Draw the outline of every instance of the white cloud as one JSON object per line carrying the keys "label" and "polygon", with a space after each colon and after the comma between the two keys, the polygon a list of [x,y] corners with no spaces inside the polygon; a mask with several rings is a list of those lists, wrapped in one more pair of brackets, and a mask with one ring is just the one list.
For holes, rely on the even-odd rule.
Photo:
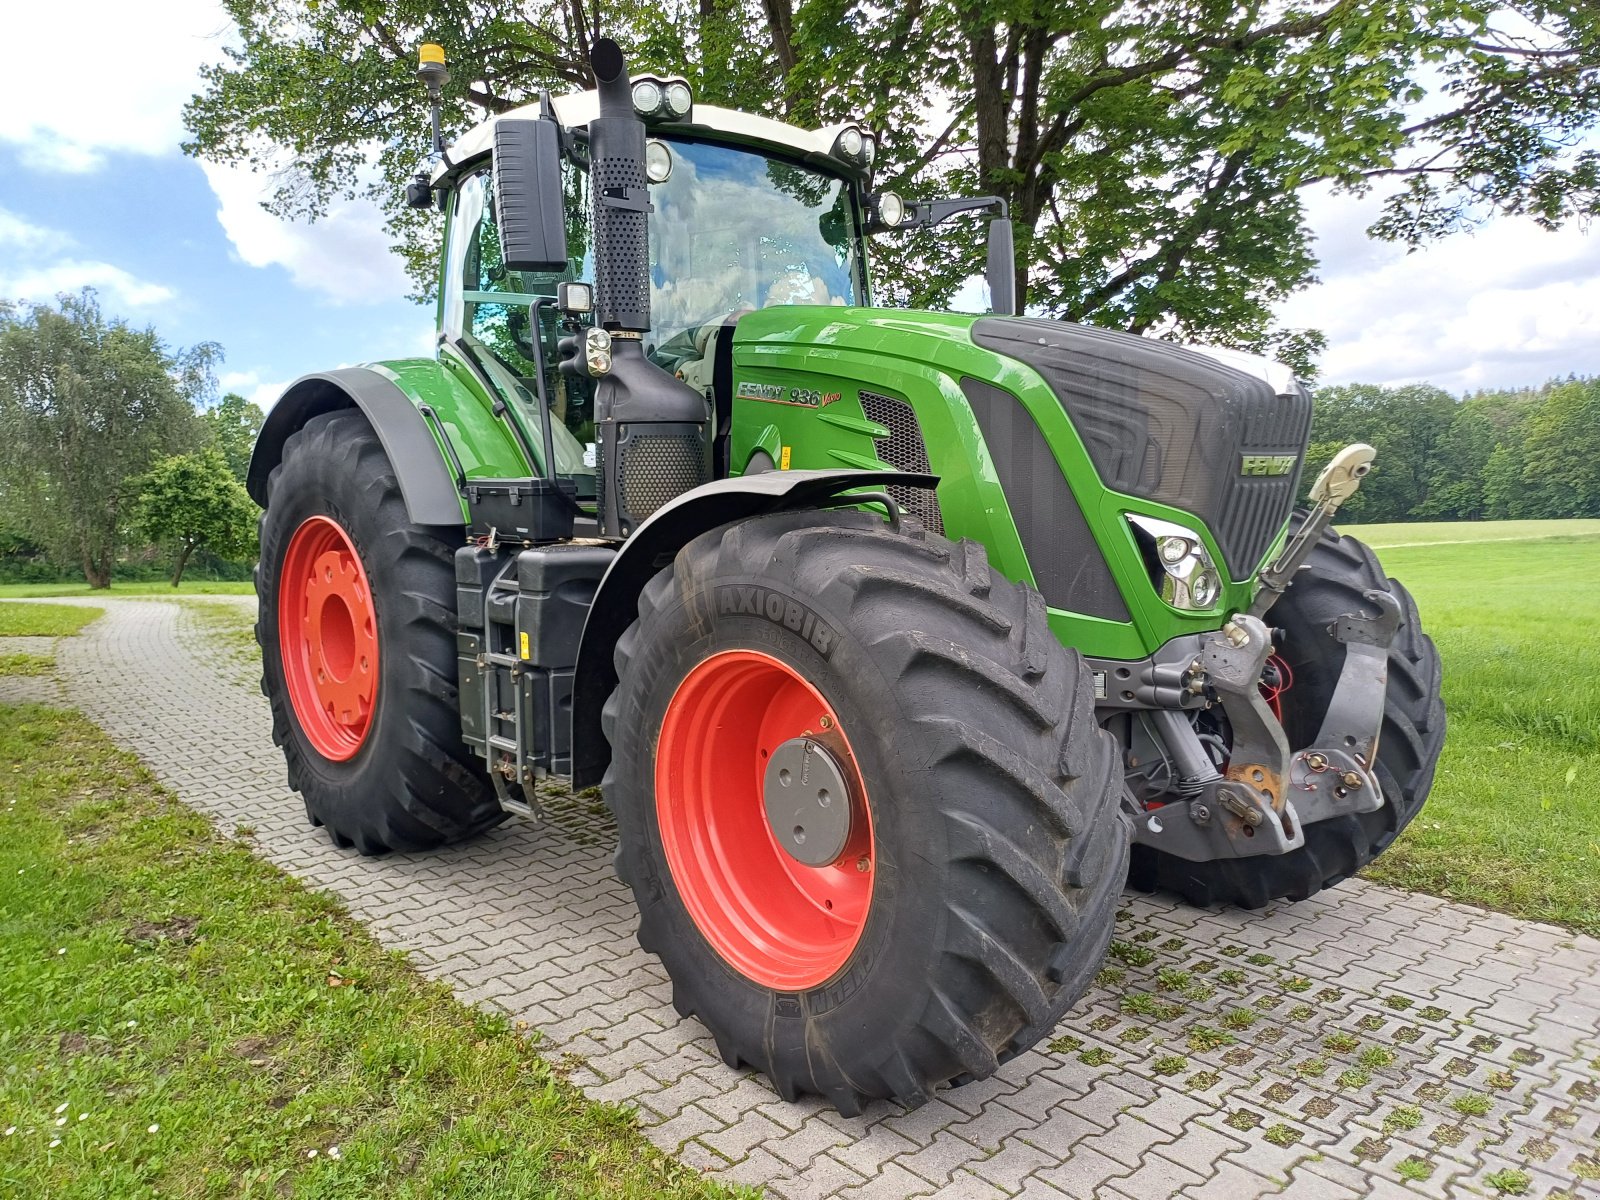
{"label": "white cloud", "polygon": [[6,101],[0,108],[0,141],[18,143],[24,163],[38,169],[72,172],[90,172],[102,165],[106,152],[174,153],[182,137],[181,108],[196,91],[199,66],[219,58],[224,35],[232,34],[233,25],[217,0],[165,0],[159,5],[113,0],[81,0],[69,7],[48,3],[8,6],[6,29],[8,51]]}
{"label": "white cloud", "polygon": [[1318,195],[1307,198],[1311,226],[1317,232],[1321,282],[1280,304],[1277,315],[1288,326],[1322,328],[1330,342],[1322,361],[1323,381],[1391,383],[1427,381],[1454,391],[1539,383],[1553,376],[1600,370],[1600,231],[1567,228],[1553,234],[1522,218],[1499,217],[1475,232],[1453,235],[1415,252],[1368,238],[1364,230],[1378,216],[1382,198]]}
{"label": "white cloud", "polygon": [[100,261],[65,260],[45,266],[31,267],[0,274],[0,297],[46,303],[53,301],[60,292],[76,292],[85,287],[93,287],[116,309],[134,309],[147,308],[167,302],[175,297],[175,292],[167,286],[138,278],[122,268]]}
{"label": "white cloud", "polygon": [[218,381],[219,394],[237,393],[258,406],[264,411],[270,410],[291,381],[263,381],[258,370],[245,371],[229,371],[222,374]]}
{"label": "white cloud", "polygon": [[314,222],[288,222],[269,213],[261,206],[272,192],[272,176],[243,167],[201,163],[202,167],[219,204],[218,219],[242,261],[253,267],[281,266],[286,269],[297,286],[315,291],[339,303],[388,302],[404,296],[411,288],[401,260],[391,252],[380,209],[371,201],[360,199],[336,203],[325,216]]}
{"label": "white cloud", "polygon": [[64,249],[72,244],[72,238],[63,232],[37,225],[13,213],[0,208],[0,247],[4,247],[11,255],[45,253]]}

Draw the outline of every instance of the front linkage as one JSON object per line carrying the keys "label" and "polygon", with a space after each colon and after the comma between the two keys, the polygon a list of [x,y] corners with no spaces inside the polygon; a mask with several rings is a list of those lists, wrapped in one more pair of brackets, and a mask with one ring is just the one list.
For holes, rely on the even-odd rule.
{"label": "front linkage", "polygon": [[[1171,789],[1162,797],[1132,798],[1134,842],[1191,862],[1286,854],[1305,846],[1305,826],[1343,815],[1375,811],[1385,800],[1374,766],[1384,718],[1389,650],[1401,623],[1401,605],[1388,590],[1368,589],[1363,594],[1377,614],[1349,613],[1328,625],[1326,635],[1345,649],[1339,678],[1315,736],[1306,747],[1292,749],[1281,718],[1263,692],[1262,681],[1273,672],[1274,632],[1262,618],[1295,579],[1341,505],[1356,491],[1376,454],[1370,446],[1357,444],[1340,451],[1311,488],[1313,506],[1278,558],[1262,570],[1257,601],[1217,631],[1174,639],[1148,658],[1136,663],[1090,660],[1102,687],[1101,712],[1143,714],[1147,738],[1129,741],[1130,767],[1138,767],[1141,750],[1166,755]],[[1229,735],[1221,762],[1220,742],[1202,735],[1195,715],[1210,710]]]}

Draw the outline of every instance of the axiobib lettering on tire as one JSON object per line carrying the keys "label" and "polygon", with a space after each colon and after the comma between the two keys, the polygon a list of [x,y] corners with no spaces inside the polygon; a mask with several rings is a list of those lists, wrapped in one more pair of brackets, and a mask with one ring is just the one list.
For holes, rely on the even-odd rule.
{"label": "axiobib lettering on tire", "polygon": [[834,630],[807,606],[774,590],[754,585],[722,585],[717,588],[717,611],[719,615],[748,615],[761,616],[798,634],[810,643],[817,652],[825,658],[829,657],[837,636]]}

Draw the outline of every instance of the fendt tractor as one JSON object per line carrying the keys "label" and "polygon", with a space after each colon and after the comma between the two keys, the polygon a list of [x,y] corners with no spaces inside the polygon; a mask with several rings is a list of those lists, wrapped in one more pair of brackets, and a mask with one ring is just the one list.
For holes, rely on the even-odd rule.
{"label": "fendt tractor", "polygon": [[[539,100],[483,123],[446,148],[438,133],[444,52],[424,46],[419,74],[433,94],[434,155],[406,199],[443,215],[437,355],[308,374],[271,411],[253,455],[248,487],[262,507],[258,634],[277,741],[312,822],[361,854],[419,850],[479,834],[513,814],[536,818],[551,786],[600,787],[617,827],[616,869],[640,907],[639,941],[669,972],[677,1009],[704,1022],[729,1065],[758,1067],[785,1098],[814,1092],[848,1115],[876,1097],[916,1106],[939,1086],[984,1077],[1050,1032],[1098,972],[1124,885],[1171,891],[1197,905],[1301,899],[1346,878],[1384,850],[1425,801],[1444,733],[1439,660],[1408,595],[1365,546],[1329,528],[1374,458],[1363,444],[1337,454],[1295,512],[1312,415],[1310,393],[1275,362],[1016,314],[1011,226],[999,199],[907,200],[872,186],[879,137],[860,121],[813,130],[699,103],[682,77],[629,73],[618,45],[602,38],[590,50],[595,90]],[[962,215],[988,221],[989,315],[873,308],[868,241]]]}

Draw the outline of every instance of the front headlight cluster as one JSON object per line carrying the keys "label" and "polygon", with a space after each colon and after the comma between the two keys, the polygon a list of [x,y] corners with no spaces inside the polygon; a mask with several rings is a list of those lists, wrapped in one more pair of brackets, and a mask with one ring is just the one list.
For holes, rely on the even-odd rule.
{"label": "front headlight cluster", "polygon": [[1177,608],[1191,610],[1207,610],[1213,608],[1220,597],[1222,588],[1221,576],[1205,544],[1194,531],[1175,523],[1136,514],[1128,514],[1127,519],[1134,528],[1136,537],[1151,563],[1151,576],[1163,600]]}
{"label": "front headlight cluster", "polygon": [[632,87],[633,104],[638,115],[644,120],[682,120],[688,117],[692,109],[692,92],[683,79],[647,77],[636,78]]}

